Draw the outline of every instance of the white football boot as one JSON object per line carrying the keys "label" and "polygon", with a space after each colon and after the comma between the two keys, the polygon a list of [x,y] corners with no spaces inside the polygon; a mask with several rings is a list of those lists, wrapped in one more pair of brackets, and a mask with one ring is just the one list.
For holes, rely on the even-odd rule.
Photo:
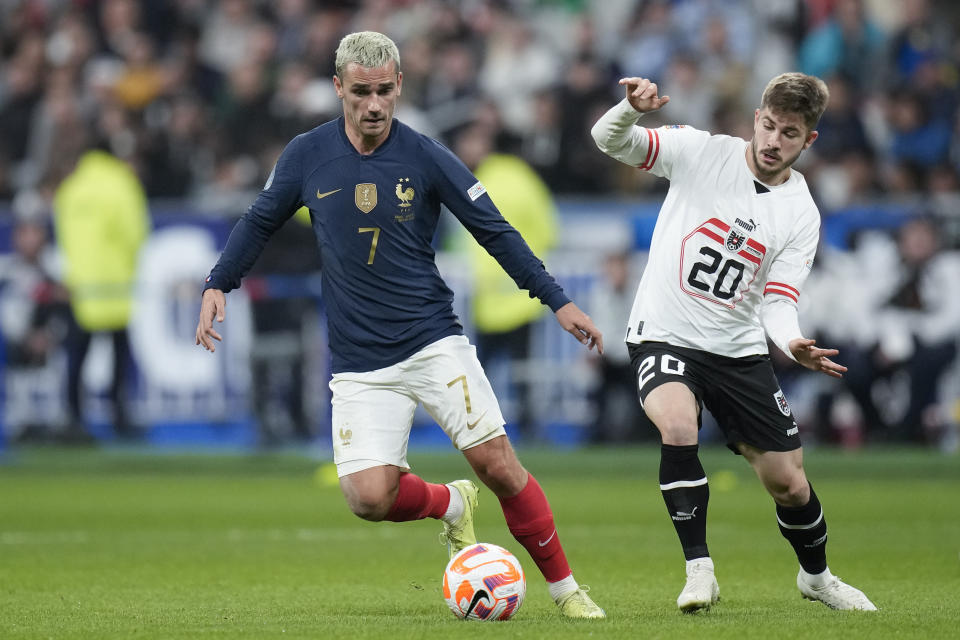
{"label": "white football boot", "polygon": [[877,607],[858,589],[843,582],[827,570],[822,574],[812,576],[801,569],[797,578],[797,585],[803,597],[809,600],[822,602],[831,609],[840,610],[851,610],[876,611]]}
{"label": "white football boot", "polygon": [[687,580],[685,586],[677,598],[677,606],[685,613],[691,613],[708,608],[719,600],[719,587],[715,576],[713,560],[709,557],[704,557],[687,562],[686,569]]}

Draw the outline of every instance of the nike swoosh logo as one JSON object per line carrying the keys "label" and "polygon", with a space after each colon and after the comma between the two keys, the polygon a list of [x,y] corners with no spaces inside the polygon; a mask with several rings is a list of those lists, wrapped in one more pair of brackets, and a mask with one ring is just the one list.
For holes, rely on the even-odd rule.
{"label": "nike swoosh logo", "polygon": [[322,193],[318,190],[316,195],[318,199],[321,199],[338,192],[343,189],[341,188],[342,189],[337,189],[323,193]]}
{"label": "nike swoosh logo", "polygon": [[488,411],[484,411],[479,418],[475,421],[471,423],[469,421],[467,424],[467,429],[470,430],[474,429],[477,425],[484,417]]}
{"label": "nike swoosh logo", "polygon": [[467,618],[478,603],[481,599],[485,599],[489,601],[489,596],[485,590],[481,589],[476,591],[468,608],[464,615],[464,618]]}
{"label": "nike swoosh logo", "polygon": [[546,546],[554,537],[556,534],[556,528],[549,538],[545,541],[538,541],[538,546],[542,547]]}

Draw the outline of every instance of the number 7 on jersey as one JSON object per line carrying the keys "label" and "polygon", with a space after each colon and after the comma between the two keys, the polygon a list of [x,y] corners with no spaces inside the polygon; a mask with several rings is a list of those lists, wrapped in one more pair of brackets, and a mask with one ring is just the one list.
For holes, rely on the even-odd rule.
{"label": "number 7 on jersey", "polygon": [[376,227],[362,227],[358,229],[358,233],[373,233],[368,259],[366,264],[372,265],[374,261],[375,255],[377,249],[380,232],[380,228]]}

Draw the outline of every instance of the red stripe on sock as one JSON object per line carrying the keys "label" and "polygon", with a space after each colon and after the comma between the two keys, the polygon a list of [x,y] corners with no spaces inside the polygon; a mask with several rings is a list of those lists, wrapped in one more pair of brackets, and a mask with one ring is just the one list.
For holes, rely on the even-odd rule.
{"label": "red stripe on sock", "polygon": [[529,474],[527,484],[520,493],[512,497],[499,499],[509,529],[515,538],[528,552],[548,582],[556,582],[572,574],[557,533],[552,512],[542,488],[533,476]]}
{"label": "red stripe on sock", "polygon": [[428,483],[412,473],[402,473],[400,477],[397,498],[384,520],[402,522],[422,519],[428,517],[438,519],[442,517],[448,508],[450,496],[448,488],[444,485]]}

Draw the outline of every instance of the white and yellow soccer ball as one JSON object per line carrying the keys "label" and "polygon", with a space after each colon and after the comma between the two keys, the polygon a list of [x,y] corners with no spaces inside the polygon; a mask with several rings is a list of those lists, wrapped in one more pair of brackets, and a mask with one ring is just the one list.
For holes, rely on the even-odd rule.
{"label": "white and yellow soccer ball", "polygon": [[464,548],[449,561],[443,576],[443,596],[451,611],[460,619],[489,621],[510,619],[519,609],[524,599],[526,588],[525,574],[517,558],[505,548],[489,543],[479,543]]}

